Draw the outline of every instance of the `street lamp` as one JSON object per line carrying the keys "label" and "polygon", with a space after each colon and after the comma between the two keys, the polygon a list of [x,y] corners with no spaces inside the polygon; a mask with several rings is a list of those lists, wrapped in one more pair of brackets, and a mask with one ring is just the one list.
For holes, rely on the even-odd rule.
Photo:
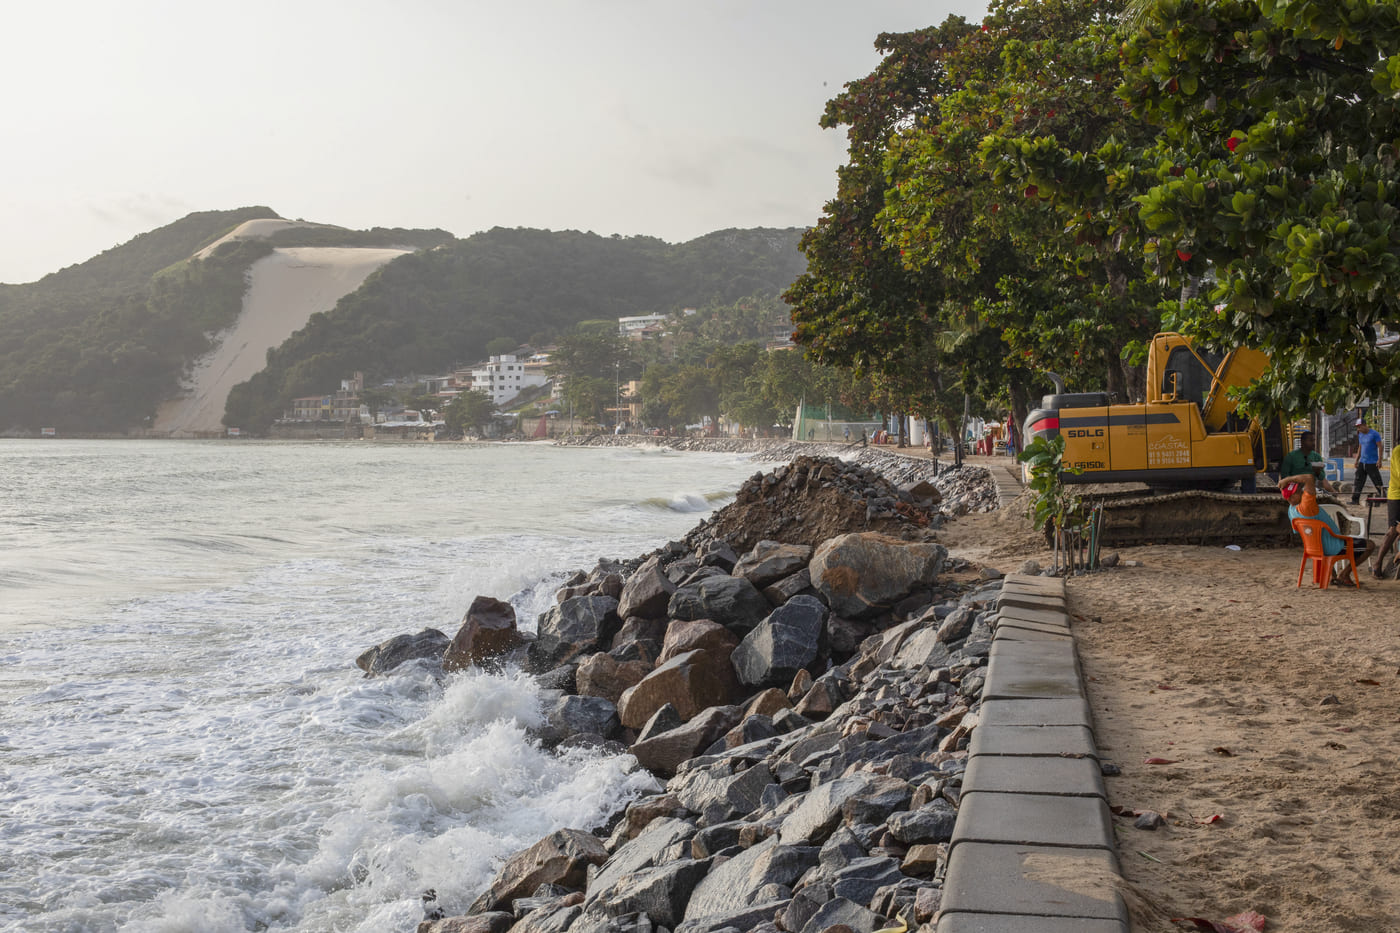
{"label": "street lamp", "polygon": [[615,361],[615,425],[617,429],[614,433],[620,433],[621,420],[620,411],[620,361]]}

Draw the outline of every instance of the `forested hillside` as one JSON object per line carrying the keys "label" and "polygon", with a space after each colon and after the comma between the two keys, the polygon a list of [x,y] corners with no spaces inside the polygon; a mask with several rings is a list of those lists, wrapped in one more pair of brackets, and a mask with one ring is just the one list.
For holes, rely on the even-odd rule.
{"label": "forested hillside", "polygon": [[286,230],[264,240],[237,240],[224,243],[203,260],[190,257],[248,220],[279,217],[270,207],[251,207],[234,210],[195,213],[28,285],[0,285],[0,432],[35,432],[41,426],[56,427],[60,433],[119,432],[145,425],[159,403],[175,394],[189,365],[212,347],[212,337],[238,319],[249,266],[277,246],[410,246],[428,248],[454,239],[446,231],[383,229],[356,231],[326,226]]}
{"label": "forested hillside", "polygon": [[774,296],[798,276],[804,264],[798,246],[801,230],[725,230],[676,246],[650,237],[604,237],[589,233],[497,228],[438,248],[401,257],[387,265],[329,313],[314,315],[310,323],[270,355],[268,368],[230,393],[225,423],[257,432],[270,423],[295,396],[321,392],[358,369],[373,378],[412,372],[436,372],[486,356],[486,344],[501,337],[513,342],[547,342],[572,329],[578,322],[731,302],[750,295]]}

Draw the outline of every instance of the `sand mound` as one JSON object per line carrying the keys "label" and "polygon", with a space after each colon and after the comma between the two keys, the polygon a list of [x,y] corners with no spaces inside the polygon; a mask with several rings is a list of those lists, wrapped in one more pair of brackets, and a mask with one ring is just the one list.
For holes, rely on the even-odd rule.
{"label": "sand mound", "polygon": [[246,221],[227,234],[195,254],[195,258],[204,259],[225,242],[241,239],[261,239],[287,229],[326,227],[333,229],[345,229],[338,227],[301,221],[290,221],[279,218],[265,218]]}
{"label": "sand mound", "polygon": [[[182,438],[221,430],[225,404],[230,390],[264,368],[268,350],[279,345],[306,324],[312,314],[331,310],[340,298],[358,288],[373,271],[408,250],[396,249],[302,247],[279,249],[254,263],[250,270],[250,283],[238,321],[220,336],[217,347],[196,363],[184,394],[160,406],[152,431]],[[275,220],[254,220],[241,225],[230,237],[251,226],[262,235],[295,223]]]}

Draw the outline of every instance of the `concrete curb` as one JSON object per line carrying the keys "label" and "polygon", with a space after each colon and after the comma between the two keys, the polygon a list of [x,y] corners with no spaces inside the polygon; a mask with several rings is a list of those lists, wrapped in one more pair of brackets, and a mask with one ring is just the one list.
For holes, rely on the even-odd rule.
{"label": "concrete curb", "polygon": [[947,933],[1129,933],[1128,913],[1118,890],[1120,880],[1113,826],[1093,738],[1091,718],[1065,604],[1064,580],[1015,574],[1006,577],[1000,599],[979,721],[972,734],[959,811],[952,839],[937,932]]}

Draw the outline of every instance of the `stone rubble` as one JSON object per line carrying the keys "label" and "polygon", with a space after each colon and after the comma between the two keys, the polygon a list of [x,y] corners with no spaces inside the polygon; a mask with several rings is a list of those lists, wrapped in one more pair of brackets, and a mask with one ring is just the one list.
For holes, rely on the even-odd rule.
{"label": "stone rubble", "polygon": [[[748,481],[733,505],[734,527],[719,514],[678,541],[631,561],[606,561],[569,579],[533,635],[515,630],[509,607],[485,596],[474,602],[456,639],[413,636],[396,653],[432,644],[456,666],[512,664],[533,672],[546,688],[545,722],[536,735],[545,746],[600,746],[629,752],[659,779],[654,793],[633,802],[605,828],[559,830],[505,861],[487,890],[460,916],[427,915],[417,933],[489,930],[501,933],[671,933],[872,931],[907,920],[909,929],[933,930],[971,728],[975,726],[1000,579],[961,584],[945,579],[954,563],[927,532],[949,496],[945,476],[903,475],[901,491],[872,468],[831,458],[804,458]],[[996,494],[987,471],[965,470],[953,495],[965,502],[984,496],[975,474]],[[782,522],[790,534],[752,540],[741,518]],[[848,525],[814,523],[801,513],[816,497]],[[390,649],[387,642],[361,656],[367,674]],[[870,503],[888,511],[871,531]]]}

